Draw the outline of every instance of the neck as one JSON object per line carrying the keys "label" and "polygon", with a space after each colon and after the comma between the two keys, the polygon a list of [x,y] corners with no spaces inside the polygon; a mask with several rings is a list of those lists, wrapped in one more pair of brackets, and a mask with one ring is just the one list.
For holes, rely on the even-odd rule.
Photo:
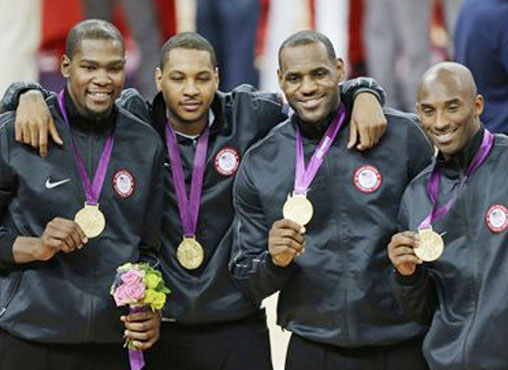
{"label": "neck", "polygon": [[208,125],[208,114],[207,114],[200,118],[196,121],[192,122],[186,122],[176,118],[173,114],[169,114],[170,121],[171,127],[177,132],[186,135],[193,136],[201,134],[205,129]]}

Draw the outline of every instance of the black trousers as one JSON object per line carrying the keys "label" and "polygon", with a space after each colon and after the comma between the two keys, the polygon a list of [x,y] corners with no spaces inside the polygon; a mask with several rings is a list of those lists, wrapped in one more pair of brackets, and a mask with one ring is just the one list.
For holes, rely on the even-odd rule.
{"label": "black trousers", "polygon": [[238,321],[218,324],[204,325],[185,325],[170,323],[162,323],[161,338],[156,346],[146,354],[147,362],[151,369],[158,365],[157,369],[172,370],[272,370],[268,329],[266,323],[266,317],[264,312]]}
{"label": "black trousers", "polygon": [[27,341],[13,336],[0,329],[0,370],[130,370],[127,350],[123,348],[121,344],[50,344]]}
{"label": "black trousers", "polygon": [[423,339],[420,338],[399,344],[386,346],[378,346],[355,348],[342,348],[331,345],[313,342],[293,334],[290,340],[286,361],[286,365],[285,370],[404,370],[429,370],[421,350]]}

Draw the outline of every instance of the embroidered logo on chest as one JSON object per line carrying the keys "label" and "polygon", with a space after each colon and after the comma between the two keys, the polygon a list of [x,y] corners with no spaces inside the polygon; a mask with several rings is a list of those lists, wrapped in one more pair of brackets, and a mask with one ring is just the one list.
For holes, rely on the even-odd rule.
{"label": "embroidered logo on chest", "polygon": [[354,176],[354,183],[357,189],[365,193],[371,193],[379,189],[381,185],[382,181],[382,176],[380,172],[376,167],[369,165],[365,165],[360,167],[355,171]]}
{"label": "embroidered logo on chest", "polygon": [[225,147],[219,151],[216,156],[214,162],[216,170],[223,176],[230,176],[236,173],[240,163],[240,156],[238,150],[232,147]]}
{"label": "embroidered logo on chest", "polygon": [[135,188],[135,181],[133,176],[128,170],[122,169],[123,170],[118,170],[115,174],[113,178],[113,187],[116,194],[122,198],[126,198],[130,197],[133,193]]}
{"label": "embroidered logo on chest", "polygon": [[485,219],[488,227],[491,231],[495,233],[499,233],[505,230],[508,226],[508,210],[504,205],[496,204],[489,207],[487,211]]}

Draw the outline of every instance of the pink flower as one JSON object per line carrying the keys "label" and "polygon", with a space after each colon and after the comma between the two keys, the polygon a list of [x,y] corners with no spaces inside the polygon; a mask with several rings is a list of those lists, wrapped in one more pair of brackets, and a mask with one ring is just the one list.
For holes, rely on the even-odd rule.
{"label": "pink flower", "polygon": [[140,282],[136,284],[134,284],[126,285],[126,294],[130,297],[131,301],[130,303],[135,303],[143,299],[145,294],[145,290],[146,288],[144,282]]}
{"label": "pink flower", "polygon": [[143,281],[143,273],[140,271],[133,269],[131,269],[121,275],[121,280],[122,280],[124,284],[128,285],[135,284],[139,283]]}
{"label": "pink flower", "polygon": [[113,297],[117,306],[122,306],[130,303],[130,298],[128,294],[127,293],[127,286],[125,285],[121,285],[116,288],[113,294]]}
{"label": "pink flower", "polygon": [[137,284],[133,284],[127,285],[128,284],[123,284],[117,287],[113,294],[113,297],[117,306],[121,306],[129,304],[129,305],[137,303],[143,299],[145,295],[145,290],[146,288],[143,282],[138,282]]}

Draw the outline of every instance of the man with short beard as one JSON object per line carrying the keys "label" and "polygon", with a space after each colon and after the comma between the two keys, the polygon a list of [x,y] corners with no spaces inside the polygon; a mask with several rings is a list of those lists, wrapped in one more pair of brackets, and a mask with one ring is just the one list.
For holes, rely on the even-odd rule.
{"label": "man with short beard", "polygon": [[388,248],[390,259],[396,269],[394,283],[395,291],[405,312],[416,320],[429,327],[422,350],[431,369],[446,369],[450,370],[479,369],[499,370],[508,368],[508,353],[499,335],[508,331],[508,298],[506,292],[508,264],[507,252],[508,236],[508,199],[506,194],[508,153],[508,138],[504,135],[493,135],[483,127],[480,118],[484,106],[483,97],[478,94],[471,72],[465,66],[455,63],[440,63],[426,71],[419,83],[417,110],[426,133],[439,151],[435,162],[419,175],[408,187],[402,201],[399,218],[401,232],[393,236]]}
{"label": "man with short beard", "polygon": [[232,192],[237,218],[231,267],[236,282],[255,303],[279,290],[278,324],[292,333],[286,361],[286,370],[331,369],[372,370],[427,369],[421,353],[421,345],[424,329],[403,314],[389,286],[391,267],[384,248],[396,229],[396,219],[399,203],[406,185],[431,161],[431,146],[413,116],[390,109],[385,110],[388,126],[385,134],[377,146],[365,153],[346,150],[348,131],[346,116],[350,113],[339,92],[338,85],[345,73],[342,60],[337,58],[329,39],[317,32],[305,31],[290,36],[279,49],[279,84],[295,113],[245,154]]}
{"label": "man with short beard", "polygon": [[122,90],[125,79],[125,50],[122,36],[112,24],[102,21],[90,20],[78,24],[69,32],[60,71],[66,80],[66,86],[60,93],[49,98],[48,103],[55,125],[61,133],[65,145],[51,152],[48,158],[42,158],[30,148],[14,143],[15,117],[13,113],[0,115],[0,369],[5,370],[31,369],[40,370],[74,370],[129,369],[128,352],[122,345],[126,338],[131,339],[134,347],[141,350],[150,348],[159,336],[160,313],[150,311],[122,316],[109,293],[119,265],[140,260],[156,261],[155,254],[160,246],[160,225],[162,202],[162,187],[163,149],[154,130],[147,124],[115,104],[115,100]]}
{"label": "man with short beard", "polygon": [[[217,90],[219,78],[214,50],[208,41],[196,33],[182,33],[169,39],[162,49],[160,67],[155,73],[157,87],[160,92],[150,105],[131,90],[126,90],[121,98],[122,104],[132,112],[151,121],[167,149],[165,180],[161,266],[165,280],[173,292],[163,312],[162,336],[156,352],[146,357],[149,363],[182,370],[205,369],[250,369],[254,370],[271,369],[269,338],[264,310],[244,296],[234,283],[227,269],[232,247],[233,223],[232,186],[237,169],[247,149],[286,117],[285,107],[279,94],[258,91],[246,84],[226,93]],[[375,95],[367,92],[356,97],[353,118],[370,147],[377,141],[384,127],[384,117],[376,118],[378,104]],[[355,94],[365,90],[382,93],[369,79],[346,83],[341,87],[350,106]],[[366,112],[374,104],[373,113]],[[356,141],[352,134],[351,146]]]}

